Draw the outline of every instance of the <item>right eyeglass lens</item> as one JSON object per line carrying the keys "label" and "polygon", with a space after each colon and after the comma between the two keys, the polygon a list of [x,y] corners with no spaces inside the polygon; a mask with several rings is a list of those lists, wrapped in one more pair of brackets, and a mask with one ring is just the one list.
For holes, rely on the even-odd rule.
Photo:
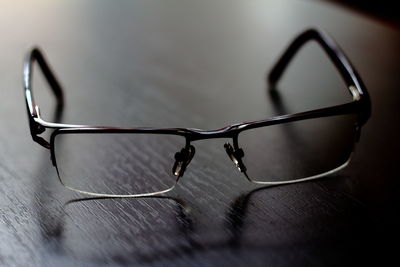
{"label": "right eyeglass lens", "polygon": [[54,142],[54,149],[59,176],[62,183],[69,188],[90,193],[113,195],[126,195],[147,194],[167,190],[175,185],[177,178],[172,172],[175,160],[175,153],[185,147],[185,138],[181,136],[164,134],[98,133],[64,133],[56,135]]}
{"label": "right eyeglass lens", "polygon": [[238,138],[239,146],[244,150],[243,162],[247,170],[247,174],[251,180],[258,182],[274,182],[293,181],[325,173],[335,169],[345,164],[350,158],[354,143],[356,116],[352,115],[344,115],[310,119],[258,128],[247,130],[240,133]]}

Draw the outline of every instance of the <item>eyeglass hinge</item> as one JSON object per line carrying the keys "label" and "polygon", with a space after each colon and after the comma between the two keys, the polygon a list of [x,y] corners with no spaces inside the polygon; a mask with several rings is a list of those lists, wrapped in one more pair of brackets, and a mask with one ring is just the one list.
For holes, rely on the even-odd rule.
{"label": "eyeglass hinge", "polygon": [[42,137],[38,136],[46,130],[46,128],[35,121],[33,120],[31,121],[30,122],[30,127],[32,138],[34,141],[38,143],[42,146],[49,149],[50,148],[50,144],[44,139]]}
{"label": "eyeglass hinge", "polygon": [[361,96],[359,91],[356,86],[352,85],[348,87],[350,88],[349,89],[353,97],[353,101],[357,101],[361,99]]}

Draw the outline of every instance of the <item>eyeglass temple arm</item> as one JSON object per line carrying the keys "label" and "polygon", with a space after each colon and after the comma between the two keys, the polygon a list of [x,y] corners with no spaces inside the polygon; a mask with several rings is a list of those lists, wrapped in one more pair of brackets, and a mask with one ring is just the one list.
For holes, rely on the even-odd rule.
{"label": "eyeglass temple arm", "polygon": [[331,37],[327,34],[320,30],[313,29],[309,29],[298,36],[289,46],[277,62],[268,75],[268,81],[271,90],[276,90],[276,85],[290,62],[295,55],[306,42],[314,40],[322,47],[336,67],[344,80],[353,98],[359,101],[361,107],[360,118],[360,125],[364,124],[370,116],[371,112],[371,104],[368,92],[357,72],[355,70],[348,59],[343,52]]}
{"label": "eyeglass temple arm", "polygon": [[45,131],[45,127],[36,121],[35,118],[40,119],[40,114],[39,107],[36,105],[33,94],[32,87],[33,63],[37,62],[41,70],[45,77],[47,82],[54,94],[56,98],[57,102],[57,113],[60,113],[63,107],[64,101],[63,91],[61,86],[56,77],[47,63],[42,53],[39,48],[35,47],[28,53],[25,59],[23,69],[23,76],[25,98],[27,107],[30,129],[33,140],[43,146],[49,148],[50,146],[48,142],[38,135]]}

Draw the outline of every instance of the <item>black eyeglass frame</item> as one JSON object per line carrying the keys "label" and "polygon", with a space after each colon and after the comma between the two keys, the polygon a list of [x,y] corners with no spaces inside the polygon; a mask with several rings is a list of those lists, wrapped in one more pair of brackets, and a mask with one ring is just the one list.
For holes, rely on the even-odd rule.
{"label": "black eyeglass frame", "polygon": [[[233,148],[228,144],[224,145],[228,155],[238,168],[249,180],[253,182],[246,174],[246,169],[241,160],[243,152],[240,148],[238,142],[238,136],[240,132],[251,129],[285,123],[308,119],[349,114],[357,114],[355,143],[359,140],[361,126],[365,124],[371,115],[371,101],[366,88],[360,77],[348,59],[333,39],[321,30],[309,29],[298,36],[289,46],[269,73],[267,80],[272,90],[276,90],[276,85],[291,60],[305,43],[314,40],[323,48],[340,73],[354,101],[338,105],[297,113],[283,115],[261,120],[232,124],[216,130],[205,130],[190,128],[165,128],[143,127],[115,127],[84,125],[78,125],[48,122],[41,118],[39,106],[35,104],[32,88],[33,63],[37,62],[49,85],[56,97],[58,105],[57,109],[62,109],[64,102],[63,90],[39,48],[33,48],[26,57],[23,68],[23,82],[30,129],[33,140],[42,146],[50,150],[52,163],[58,171],[55,154],[55,147],[54,142],[57,135],[77,133],[129,133],[178,135],[186,138],[185,148],[175,156],[179,166],[176,169],[177,182],[181,177],[194,154],[194,147],[190,145],[192,141],[215,138],[233,138]],[[48,142],[40,136],[47,129],[54,129]],[[86,192],[81,192],[93,195],[108,195]],[[137,195],[154,195],[153,193]]]}

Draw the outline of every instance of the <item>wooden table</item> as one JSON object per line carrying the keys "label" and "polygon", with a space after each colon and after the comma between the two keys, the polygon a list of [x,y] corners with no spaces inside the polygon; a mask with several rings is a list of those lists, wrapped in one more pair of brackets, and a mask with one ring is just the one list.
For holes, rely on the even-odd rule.
{"label": "wooden table", "polygon": [[[395,256],[399,219],[399,156],[400,34],[399,30],[330,4],[316,1],[158,1],[111,2],[105,1],[79,1],[1,2],[0,7],[0,93],[0,260],[0,266],[97,266],[101,265],[208,266],[339,266],[374,262],[382,264]],[[284,112],[274,109],[266,92],[265,75],[293,37],[310,26],[322,27],[336,39],[358,70],[371,94],[373,109],[372,117],[364,128],[351,164],[340,173],[317,181],[261,189],[249,183],[232,165],[223,148],[224,140],[211,140],[196,143],[196,155],[178,187],[165,198],[119,199],[89,199],[65,189],[60,183],[49,159],[49,152],[32,141],[29,131],[22,89],[22,59],[32,45],[38,45],[44,50],[65,90],[66,102],[63,122],[123,126],[187,127],[214,129],[237,122],[266,118]],[[342,102],[348,95],[336,70],[316,44],[309,43],[296,58],[281,83],[286,109],[291,113]],[[52,120],[55,100],[37,71],[35,77],[35,94],[45,119]]]}

